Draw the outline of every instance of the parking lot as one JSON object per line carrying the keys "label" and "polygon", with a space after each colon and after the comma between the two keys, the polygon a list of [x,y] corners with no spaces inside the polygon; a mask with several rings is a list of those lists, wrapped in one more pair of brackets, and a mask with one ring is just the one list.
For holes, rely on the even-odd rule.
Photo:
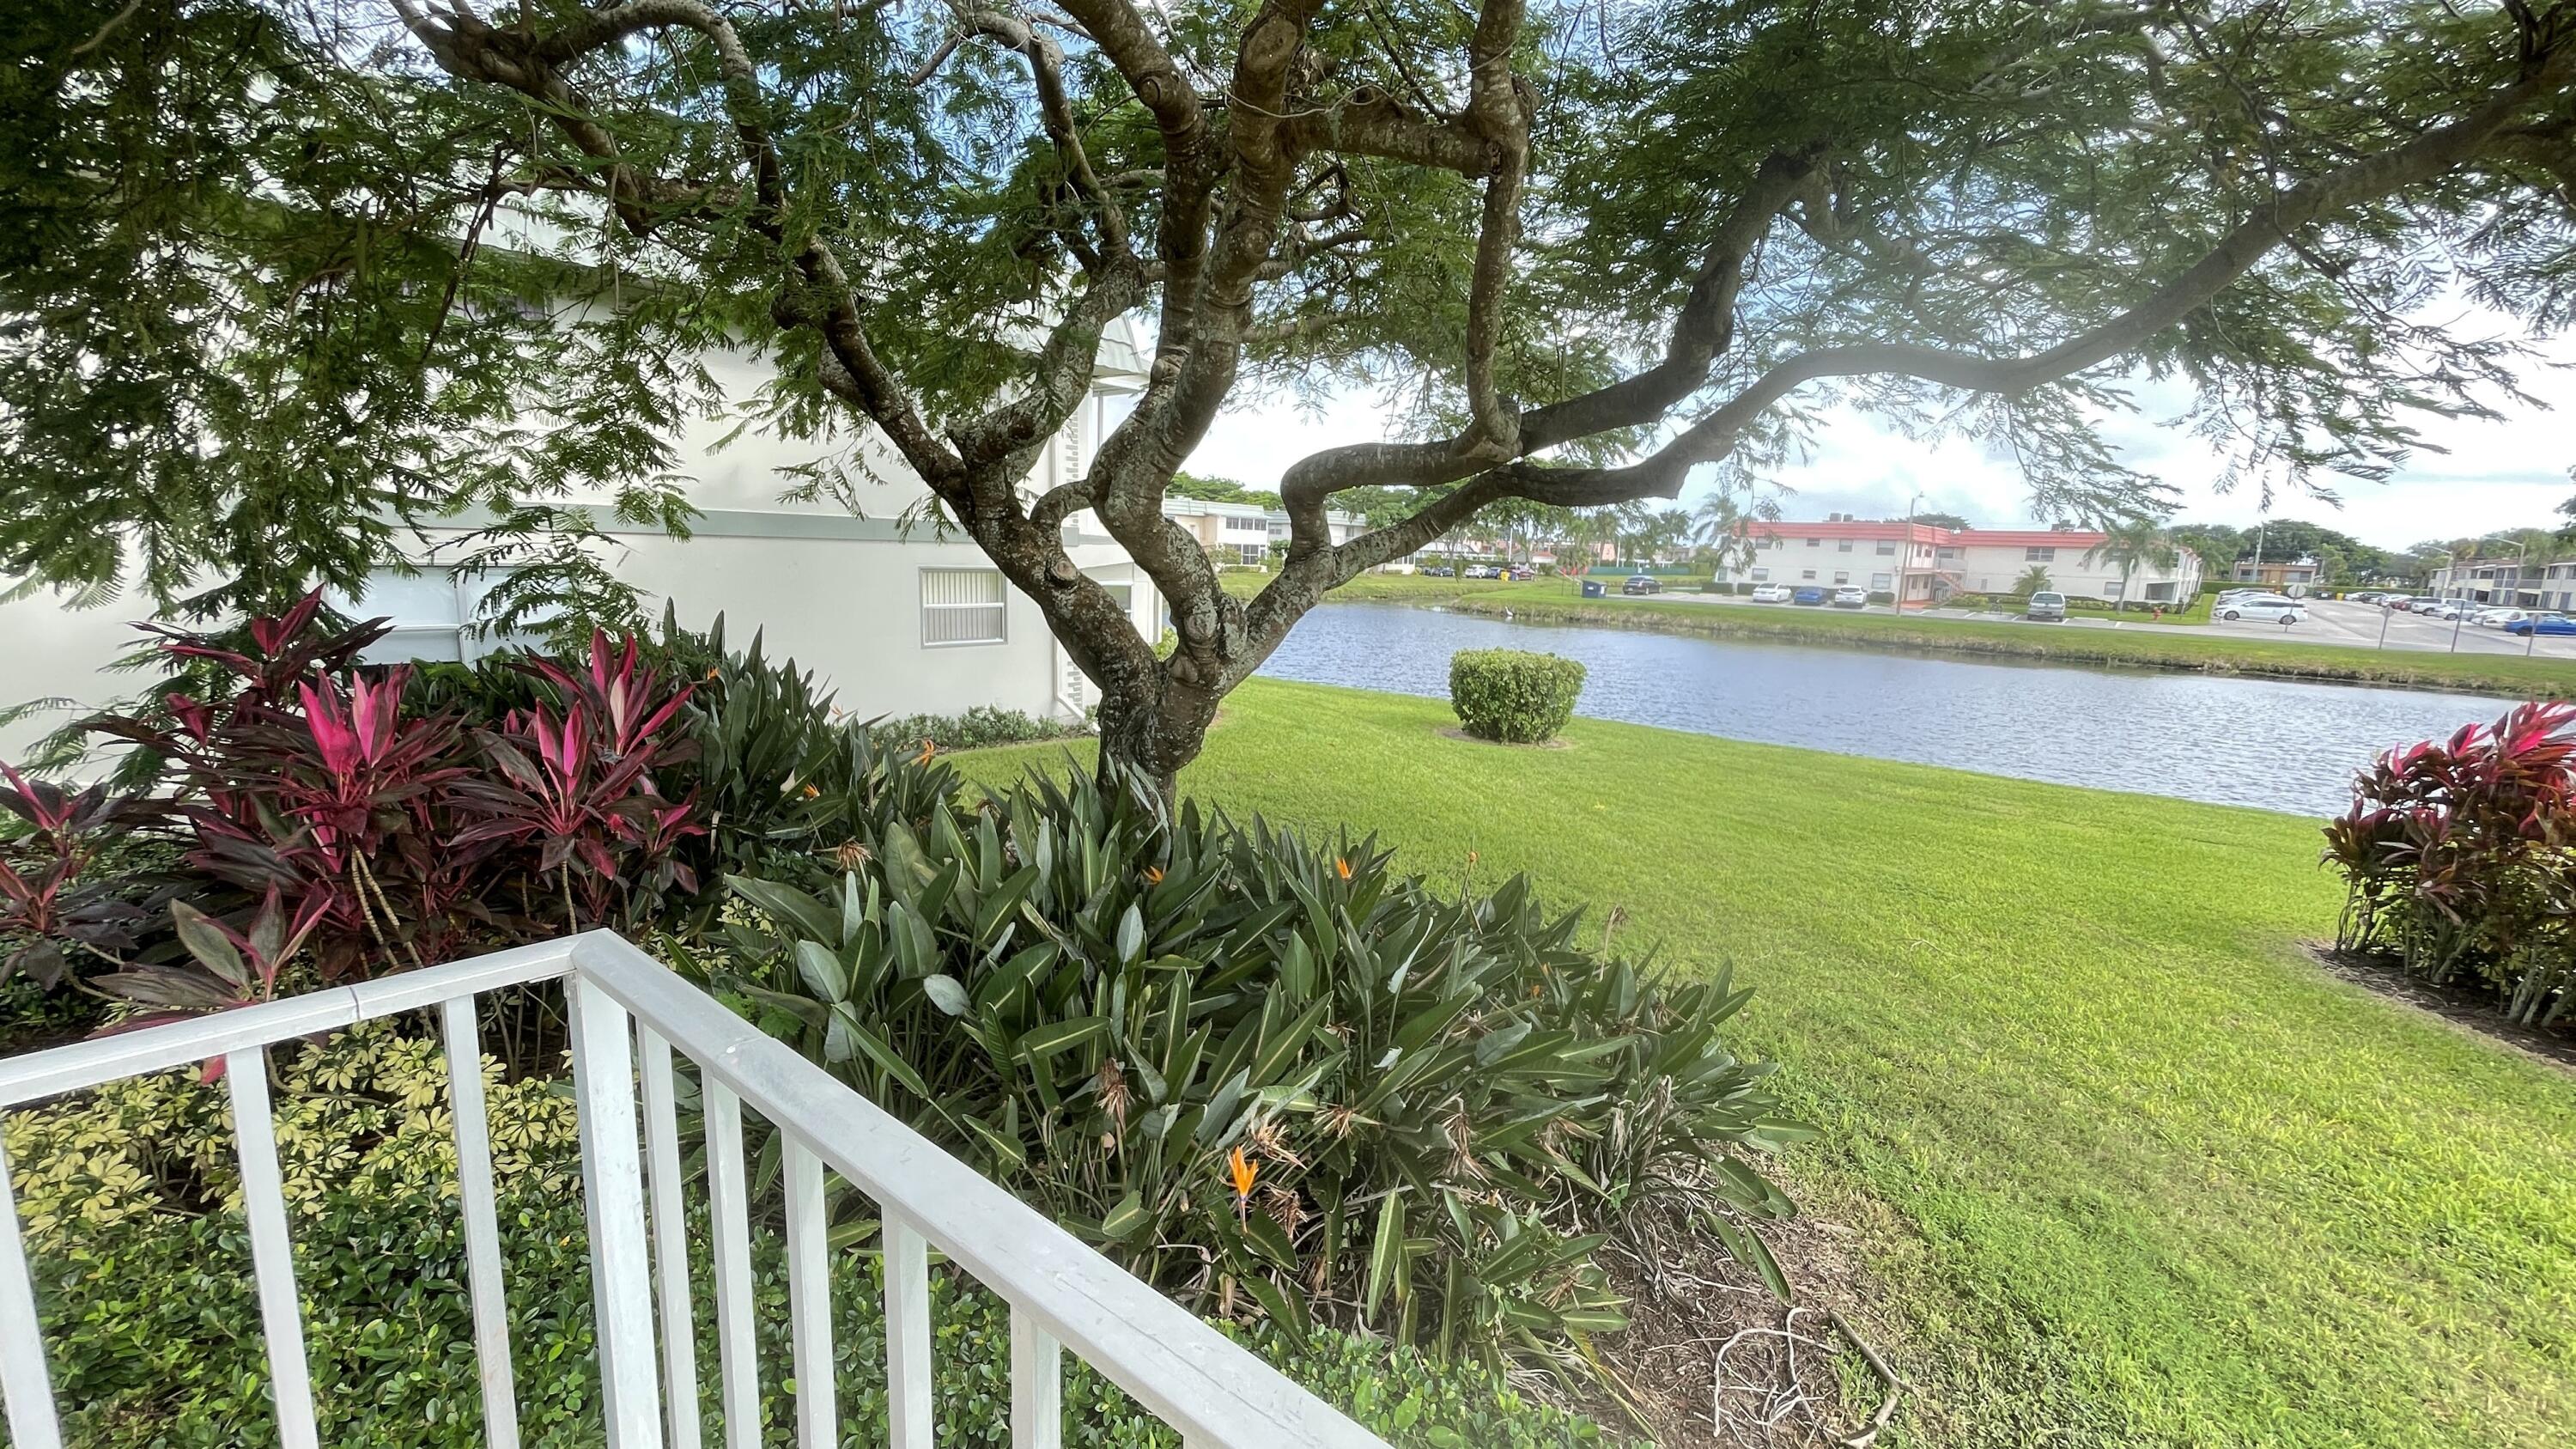
{"label": "parking lot", "polygon": [[[2151,630],[2161,633],[2256,637],[2322,645],[2414,651],[2528,655],[2576,661],[2576,636],[2521,637],[2467,623],[2438,622],[2405,612],[2383,610],[2376,605],[2327,600],[2308,600],[2309,619],[2291,626],[2251,621],[2186,625],[2076,618],[2060,623],[2030,623],[2028,627],[2043,629],[2112,629]],[[1931,609],[1909,614],[1909,618],[1936,624],[1946,621],[2016,622],[2016,615]],[[1792,605],[1752,605],[1748,599],[1677,592],[1663,597],[1720,606],[1788,610]],[[1870,612],[1885,614],[1885,606],[1876,606]]]}
{"label": "parking lot", "polygon": [[[2493,628],[2421,618],[2409,612],[2383,610],[2376,605],[2322,600],[2309,602],[2310,621],[2284,631],[2277,625],[2260,626],[2267,630],[2334,644],[2380,647],[2384,631],[2384,647],[2392,649],[2446,651],[2466,653],[2527,654],[2576,659],[2576,636],[2515,636]],[[2253,623],[2211,626],[2221,630],[2254,629]]]}

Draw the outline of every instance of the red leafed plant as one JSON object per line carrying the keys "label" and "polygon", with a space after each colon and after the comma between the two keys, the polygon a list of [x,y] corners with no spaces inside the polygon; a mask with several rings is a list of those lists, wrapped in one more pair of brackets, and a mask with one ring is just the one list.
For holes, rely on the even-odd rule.
{"label": "red leafed plant", "polygon": [[2531,703],[2516,707],[2492,725],[2468,725],[2444,741],[2427,741],[2388,751],[2357,777],[2352,809],[2326,825],[2326,860],[2345,874],[2349,893],[2337,943],[2343,950],[2394,953],[2411,972],[2439,985],[2479,977],[2499,992],[2505,1012],[2520,1022],[2546,1024],[2576,1005],[2576,860],[2576,703]]}
{"label": "red leafed plant", "polygon": [[149,815],[148,808],[132,796],[112,796],[103,783],[73,793],[0,764],[7,785],[0,788],[0,807],[21,820],[25,832],[0,857],[0,932],[19,944],[0,956],[0,981],[22,970],[49,991],[65,978],[74,952],[114,964],[133,945],[136,928],[148,919],[145,910],[89,876],[99,837]]}
{"label": "red leafed plant", "polygon": [[[59,973],[63,950],[77,947],[118,966],[91,984],[160,1012],[216,1009],[271,997],[301,958],[326,983],[433,963],[474,949],[604,923],[631,925],[651,915],[665,892],[697,889],[681,843],[702,832],[691,801],[664,798],[654,771],[689,758],[695,747],[675,721],[689,691],[668,689],[638,661],[636,645],[594,638],[586,671],[543,659],[526,664],[541,697],[484,729],[455,712],[409,709],[410,667],[361,664],[363,651],[387,632],[381,621],[335,632],[321,626],[318,594],[277,618],[252,621],[246,646],[163,628],[164,648],[202,681],[165,697],[158,716],[105,716],[93,728],[141,747],[161,768],[156,790],[112,802],[96,788],[76,796],[15,776],[0,802],[31,822],[19,866],[0,866],[0,928],[36,941],[18,954],[29,968]],[[124,826],[168,834],[183,846],[184,879],[166,924],[102,917],[67,893],[82,868],[81,834],[113,814]]]}
{"label": "red leafed plant", "polygon": [[705,833],[691,801],[664,798],[654,774],[696,757],[696,743],[669,728],[694,686],[665,693],[655,671],[641,665],[633,638],[614,648],[604,634],[594,634],[586,672],[540,657],[523,666],[555,690],[561,710],[543,700],[506,716],[499,729],[476,732],[488,770],[461,791],[466,810],[478,818],[455,837],[460,846],[504,844],[535,849],[537,872],[557,882],[568,926],[582,920],[630,925],[673,887],[693,894],[699,887],[694,869],[675,852],[680,840]]}

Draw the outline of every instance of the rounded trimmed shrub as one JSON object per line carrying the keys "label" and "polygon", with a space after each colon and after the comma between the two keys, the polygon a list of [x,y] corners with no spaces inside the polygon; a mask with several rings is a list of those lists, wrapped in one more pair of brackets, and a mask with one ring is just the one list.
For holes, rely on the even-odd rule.
{"label": "rounded trimmed shrub", "polygon": [[1503,649],[1461,651],[1453,655],[1450,674],[1451,703],[1463,727],[1471,736],[1508,743],[1539,743],[1554,737],[1566,724],[1587,674],[1582,663],[1550,654]]}

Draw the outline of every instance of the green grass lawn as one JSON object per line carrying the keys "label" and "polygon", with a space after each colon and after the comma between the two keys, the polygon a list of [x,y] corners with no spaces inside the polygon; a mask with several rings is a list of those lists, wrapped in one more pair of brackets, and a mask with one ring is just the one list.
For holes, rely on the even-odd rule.
{"label": "green grass lawn", "polygon": [[[1236,693],[1183,790],[1241,815],[1379,831],[1412,869],[1443,880],[1528,871],[1552,900],[1624,911],[1620,941],[1690,971],[1730,959],[1758,994],[1739,1031],[1744,1046],[1783,1062],[1788,1091],[1826,1136],[1794,1161],[1791,1175],[1822,1212],[1862,1224],[1868,1262],[1888,1287],[1921,1397],[1908,1441],[1975,1444],[2566,1445],[2576,1438],[2576,1080],[2321,976],[2298,943],[2332,934],[2339,899],[2310,820],[1576,720],[1566,749],[1514,749],[1442,737],[1449,711],[1438,702],[1257,680]],[[967,756],[985,781],[1064,755],[1058,746]]]}
{"label": "green grass lawn", "polygon": [[[1772,638],[1832,645],[1955,652],[2090,664],[2214,671],[2550,698],[2576,697],[2576,662],[2560,659],[2396,651],[2173,632],[2145,622],[2121,630],[2041,628],[2019,623],[1806,608],[1754,608],[1649,597],[1582,600],[1567,580],[1548,578],[1525,583],[1364,574],[1332,592],[1332,601],[1396,602],[1498,614],[1507,608],[1525,620],[1725,636]],[[1228,590],[1244,595],[1258,589],[1268,575],[1241,569],[1220,576]]]}

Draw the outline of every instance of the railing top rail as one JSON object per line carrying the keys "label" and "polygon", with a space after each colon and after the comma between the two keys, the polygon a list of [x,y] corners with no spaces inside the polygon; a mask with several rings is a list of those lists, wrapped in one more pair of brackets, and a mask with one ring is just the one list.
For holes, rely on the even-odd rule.
{"label": "railing top rail", "polygon": [[518,947],[462,961],[185,1020],[130,1033],[100,1037],[0,1060],[0,1108],[12,1107],[131,1076],[188,1065],[237,1050],[266,1045],[483,992],[561,976],[573,970],[576,937]]}
{"label": "railing top rail", "polygon": [[909,1225],[984,1285],[1045,1324],[1054,1336],[1195,1444],[1274,1444],[1302,1449],[1386,1449],[1382,1441],[926,1139],[613,933],[592,932],[571,940],[579,971],[775,1124],[794,1135],[889,1215]]}

